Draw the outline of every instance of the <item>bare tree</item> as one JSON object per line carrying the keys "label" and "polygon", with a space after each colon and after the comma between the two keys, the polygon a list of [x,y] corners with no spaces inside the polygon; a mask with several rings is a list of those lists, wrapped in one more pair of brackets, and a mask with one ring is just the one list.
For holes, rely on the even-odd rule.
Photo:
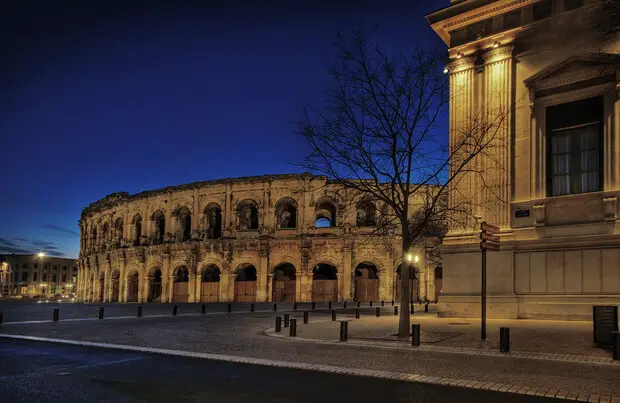
{"label": "bare tree", "polygon": [[[378,204],[377,234],[391,227],[402,236],[402,262],[406,263],[408,250],[413,243],[433,241],[438,254],[438,244],[448,228],[467,226],[473,214],[473,200],[449,192],[457,192],[457,184],[466,175],[485,175],[476,160],[482,154],[491,161],[496,160],[491,149],[508,114],[506,110],[479,110],[476,116],[471,116],[466,127],[448,141],[447,131],[439,123],[448,100],[448,85],[442,57],[433,51],[417,50],[410,54],[388,55],[371,42],[372,34],[368,35],[361,28],[350,41],[339,36],[336,44],[340,53],[338,62],[328,70],[334,85],[321,109],[305,106],[305,117],[297,123],[299,131],[308,143],[309,151],[302,165],[305,169],[328,176],[331,184],[338,185],[361,200],[369,198]],[[401,308],[398,332],[400,338],[409,337],[409,281],[401,281]],[[409,279],[409,264],[401,264],[401,279]],[[485,163],[485,169],[502,169]]]}

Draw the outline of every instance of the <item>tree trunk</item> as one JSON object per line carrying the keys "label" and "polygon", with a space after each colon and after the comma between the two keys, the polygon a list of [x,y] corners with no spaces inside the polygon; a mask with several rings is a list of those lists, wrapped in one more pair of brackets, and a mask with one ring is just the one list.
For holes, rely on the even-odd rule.
{"label": "tree trunk", "polygon": [[402,261],[400,267],[400,274],[401,286],[399,319],[398,336],[399,339],[407,340],[409,338],[410,318],[409,305],[410,293],[409,284],[410,286],[409,277],[409,266],[407,258],[409,246],[408,232],[408,228],[403,228],[402,245]]}

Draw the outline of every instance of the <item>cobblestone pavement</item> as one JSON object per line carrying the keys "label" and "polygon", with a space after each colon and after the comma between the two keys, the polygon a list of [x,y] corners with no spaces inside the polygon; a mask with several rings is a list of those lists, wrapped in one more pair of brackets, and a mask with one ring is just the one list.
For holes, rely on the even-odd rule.
{"label": "cobblestone pavement", "polygon": [[[265,309],[265,312],[248,312],[230,315],[218,313],[204,316],[148,317],[119,320],[115,319],[0,325],[0,332],[5,333],[128,345],[275,360],[312,365],[327,365],[355,369],[422,375],[424,381],[449,382],[490,387],[502,390],[519,387],[516,391],[577,397],[598,399],[602,396],[620,395],[620,366],[544,360],[533,360],[522,357],[504,357],[455,353],[448,350],[441,352],[409,348],[370,348],[373,346],[348,343],[317,343],[295,342],[265,336],[265,330],[273,327],[274,317],[283,313]],[[302,337],[325,325],[333,335],[337,335],[337,324],[332,323],[328,313],[312,313],[310,325],[303,325],[301,311],[290,314],[298,320],[298,335]],[[350,312],[352,335],[358,325],[376,320],[369,316],[370,310],[365,310],[366,314],[356,324]],[[415,315],[414,321],[420,320],[424,329],[424,321],[433,319]],[[392,307],[385,307],[383,314],[388,314]],[[394,318],[384,317],[386,323]],[[267,304],[261,308],[271,308]],[[578,329],[585,325],[577,324]]]}

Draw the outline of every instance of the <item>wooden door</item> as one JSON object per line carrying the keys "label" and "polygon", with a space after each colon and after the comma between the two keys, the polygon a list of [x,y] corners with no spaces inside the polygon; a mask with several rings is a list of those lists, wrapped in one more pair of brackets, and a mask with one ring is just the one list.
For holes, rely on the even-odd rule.
{"label": "wooden door", "polygon": [[355,279],[355,300],[363,302],[375,301],[379,300],[379,279],[369,279],[360,277]]}
{"label": "wooden door", "polygon": [[279,281],[279,280],[274,282],[274,291],[273,302],[294,302],[296,299],[296,280],[291,280]]}
{"label": "wooden door", "polygon": [[175,282],[173,288],[173,302],[188,302],[188,282]]}
{"label": "wooden door", "polygon": [[220,282],[201,282],[201,302],[219,302],[219,294]]}
{"label": "wooden door", "polygon": [[313,280],[312,291],[312,300],[316,302],[323,302],[338,301],[338,280]]}
{"label": "wooden door", "polygon": [[255,298],[256,288],[256,281],[235,281],[235,301],[240,302],[255,302],[256,296]]}

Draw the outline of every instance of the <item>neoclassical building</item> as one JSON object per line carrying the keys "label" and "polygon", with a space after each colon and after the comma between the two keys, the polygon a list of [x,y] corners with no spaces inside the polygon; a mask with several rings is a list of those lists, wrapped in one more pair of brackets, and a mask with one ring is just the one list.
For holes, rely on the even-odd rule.
{"label": "neoclassical building", "polygon": [[[450,135],[453,140],[466,133],[473,118],[483,111],[503,110],[510,113],[499,129],[500,136],[495,140],[495,158],[504,169],[482,175],[471,175],[458,183],[459,191],[450,193],[476,201],[475,218],[501,227],[501,252],[488,252],[488,316],[498,318],[542,318],[591,319],[593,304],[620,304],[620,225],[618,221],[618,197],[620,193],[620,50],[618,3],[598,0],[452,0],[449,6],[425,17],[448,47],[449,62],[446,68],[450,84]],[[480,316],[481,258],[478,223],[450,229],[443,248],[443,285],[438,308],[441,316],[469,317]],[[479,158],[474,164],[484,166],[488,161]],[[498,195],[495,203],[484,203]]]}
{"label": "neoclassical building", "polygon": [[[352,204],[342,199],[325,177],[308,174],[292,174],[215,180],[165,188],[131,195],[124,193],[111,194],[85,208],[79,221],[81,235],[80,256],[78,262],[78,297],[81,301],[132,302],[297,301],[391,300],[399,295],[400,285],[401,243],[398,234],[376,234],[378,206],[372,200],[364,199]],[[409,250],[416,279],[411,279],[414,298],[435,300],[435,267],[427,267],[424,246]]]}

